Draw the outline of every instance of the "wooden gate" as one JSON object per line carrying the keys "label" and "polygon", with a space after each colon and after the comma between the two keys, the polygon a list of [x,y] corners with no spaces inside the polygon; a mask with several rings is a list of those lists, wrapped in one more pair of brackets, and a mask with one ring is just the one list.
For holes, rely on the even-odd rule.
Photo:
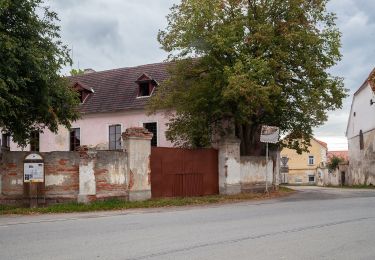
{"label": "wooden gate", "polygon": [[214,149],[186,149],[174,148],[152,147],[151,158],[151,184],[152,196],[153,198],[168,197],[185,197],[211,195],[218,194],[219,190],[218,185],[218,152]]}

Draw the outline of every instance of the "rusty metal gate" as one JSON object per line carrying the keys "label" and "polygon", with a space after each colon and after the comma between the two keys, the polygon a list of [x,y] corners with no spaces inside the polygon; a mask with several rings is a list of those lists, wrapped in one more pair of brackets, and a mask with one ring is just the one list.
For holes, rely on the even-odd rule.
{"label": "rusty metal gate", "polygon": [[151,158],[151,184],[152,196],[153,198],[164,197],[185,197],[211,195],[218,194],[219,190],[218,185],[218,152],[214,149],[186,149],[174,148],[152,147]]}

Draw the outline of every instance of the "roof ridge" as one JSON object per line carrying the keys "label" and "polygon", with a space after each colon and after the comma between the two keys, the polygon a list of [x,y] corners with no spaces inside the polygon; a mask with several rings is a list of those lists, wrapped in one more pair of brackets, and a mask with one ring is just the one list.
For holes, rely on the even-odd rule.
{"label": "roof ridge", "polygon": [[359,88],[354,92],[353,96],[356,96],[365,86],[365,85],[370,83],[370,85],[372,88],[371,84],[372,85],[370,81],[370,78],[375,75],[375,68],[372,69],[372,70],[366,78],[365,80]]}
{"label": "roof ridge", "polygon": [[151,63],[141,65],[133,66],[123,67],[112,69],[103,70],[99,71],[92,72],[87,74],[83,74],[71,76],[66,76],[69,78],[77,78],[89,75],[97,75],[103,73],[113,72],[120,71],[128,69],[134,69],[143,67],[159,65],[163,64],[169,64],[173,62],[174,61],[163,61],[159,62]]}

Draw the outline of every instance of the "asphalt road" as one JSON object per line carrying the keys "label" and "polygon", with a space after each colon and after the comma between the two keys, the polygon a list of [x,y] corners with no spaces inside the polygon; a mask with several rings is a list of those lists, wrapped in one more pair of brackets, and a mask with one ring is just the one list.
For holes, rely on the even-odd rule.
{"label": "asphalt road", "polygon": [[281,199],[204,207],[189,207],[177,209],[147,210],[102,213],[51,215],[11,217],[0,217],[0,259],[167,259],[375,259],[375,191],[359,190],[324,189],[308,187],[289,197]]}

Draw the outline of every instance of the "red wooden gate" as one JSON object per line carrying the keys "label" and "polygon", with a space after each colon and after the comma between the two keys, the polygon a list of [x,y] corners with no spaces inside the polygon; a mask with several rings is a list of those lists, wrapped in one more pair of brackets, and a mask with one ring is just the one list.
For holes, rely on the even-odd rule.
{"label": "red wooden gate", "polygon": [[177,197],[200,196],[218,194],[219,190],[218,185],[218,152],[214,149],[186,149],[174,148],[152,147],[151,158],[151,184],[152,196],[153,198],[164,197]]}

